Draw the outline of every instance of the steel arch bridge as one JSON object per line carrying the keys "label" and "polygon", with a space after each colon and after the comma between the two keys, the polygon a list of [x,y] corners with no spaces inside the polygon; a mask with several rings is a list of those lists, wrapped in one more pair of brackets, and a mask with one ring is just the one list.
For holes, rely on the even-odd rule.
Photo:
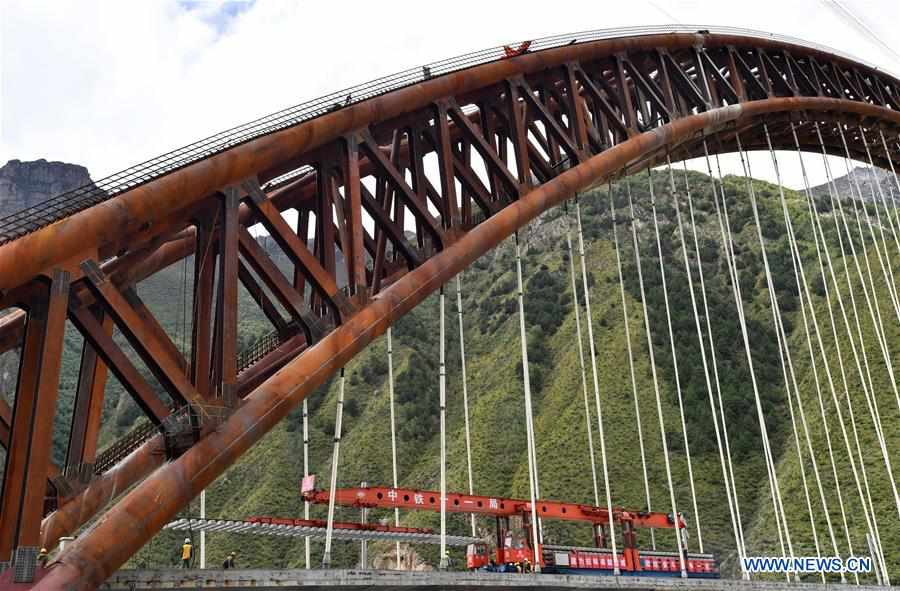
{"label": "steel arch bridge", "polygon": [[[21,364],[14,408],[0,407],[0,439],[8,450],[0,506],[0,561],[22,561],[102,514],[93,526],[65,550],[38,588],[88,588],[99,585],[186,505],[308,395],[416,304],[538,215],[594,184],[674,158],[734,151],[738,133],[746,149],[765,148],[764,122],[776,148],[793,149],[792,125],[804,150],[820,150],[814,123],[825,131],[824,149],[843,155],[838,129],[847,129],[850,153],[864,161],[867,147],[858,129],[880,130],[893,140],[900,130],[900,81],[883,71],[823,47],[752,31],[672,27],[579,33],[534,41],[507,52],[497,48],[386,77],[224,132],[0,221],[0,295],[4,307],[16,310],[0,320],[2,352],[21,347]],[[194,256],[193,339],[184,355],[133,290],[134,284],[188,256]],[[85,340],[65,467],[54,466],[49,459],[65,322],[74,324]],[[153,427],[130,435],[103,454],[96,454],[104,385],[111,370],[149,419]],[[240,280],[272,323],[274,331],[250,351],[237,351],[237,299]],[[262,224],[295,266],[292,281],[284,276],[248,230]],[[150,386],[111,335],[119,330],[166,391],[163,397]],[[900,164],[895,142],[889,152],[873,150],[876,165]],[[281,215],[289,209],[297,212],[296,228]],[[428,174],[426,158],[437,163],[438,174]]]}

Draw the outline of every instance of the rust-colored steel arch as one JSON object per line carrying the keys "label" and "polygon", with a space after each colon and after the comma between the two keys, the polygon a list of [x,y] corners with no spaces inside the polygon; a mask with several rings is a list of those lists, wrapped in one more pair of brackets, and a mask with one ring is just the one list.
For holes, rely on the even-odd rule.
{"label": "rust-colored steel arch", "polygon": [[379,293],[361,310],[249,394],[240,409],[223,424],[173,462],[156,471],[112,508],[105,517],[61,555],[56,566],[37,589],[90,588],[100,584],[166,523],[307,396],[409,310],[473,262],[537,216],[588,187],[620,173],[622,168],[665,150],[685,149],[698,134],[714,135],[734,123],[739,126],[756,121],[760,117],[801,111],[826,114],[852,112],[900,124],[900,115],[877,107],[863,107],[832,99],[800,98],[776,99],[720,108],[676,121],[630,139],[566,171],[512,203]]}
{"label": "rust-colored steel arch", "polygon": [[[680,158],[702,154],[702,138],[711,136],[713,151],[729,151],[738,133],[746,146],[759,146],[762,121],[779,147],[793,148],[790,124],[797,126],[803,147],[819,149],[812,123],[820,123],[829,152],[844,151],[834,134],[841,125],[854,155],[864,154],[863,129],[877,162],[897,161],[900,82],[878,70],[815,47],[747,35],[699,32],[654,34],[576,42],[432,76],[428,67],[414,84],[355,102],[352,96],[325,106],[317,116],[229,146],[160,174],[135,172],[127,188],[110,197],[97,188],[82,191],[69,210],[37,213],[26,228],[0,222],[0,300],[21,310],[0,319],[0,351],[23,345],[20,379],[12,416],[0,421],[7,430],[7,469],[0,501],[0,563],[16,560],[77,530],[125,490],[143,480],[64,553],[41,585],[95,586],[126,560],[172,516],[315,388],[399,317],[482,254],[547,208],[610,176],[659,162],[668,152]],[[194,258],[193,333],[189,350],[181,352],[135,291],[135,284],[187,256]],[[63,328],[68,318],[86,339],[65,466],[55,475],[46,452],[53,421]],[[107,372],[115,374],[150,422],[97,454],[98,421]],[[237,290],[240,282],[272,325],[272,332],[247,351],[237,351]],[[294,266],[293,277],[286,277],[247,229],[261,223]],[[165,391],[152,388],[134,365],[136,356]],[[129,341],[130,355],[111,336],[115,328]],[[297,227],[289,225],[281,212],[297,210]],[[427,155],[436,156],[437,172],[424,165]]]}

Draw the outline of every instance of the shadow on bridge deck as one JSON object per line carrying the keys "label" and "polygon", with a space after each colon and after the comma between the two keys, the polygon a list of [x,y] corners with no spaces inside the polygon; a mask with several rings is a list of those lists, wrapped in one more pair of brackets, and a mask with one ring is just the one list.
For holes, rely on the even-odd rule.
{"label": "shadow on bridge deck", "polygon": [[[168,589],[215,588],[265,590],[367,589],[415,591],[419,590],[452,589],[456,591],[497,589],[536,590],[547,591],[589,589],[595,590],[670,591],[690,589],[700,591],[722,590],[727,591],[824,591],[827,586],[819,584],[803,584],[768,581],[708,580],[644,577],[585,576],[534,574],[509,574],[478,572],[393,571],[371,570],[170,570],[166,571],[128,570],[119,571],[100,588],[111,591],[138,591],[153,589]],[[856,591],[875,591],[880,588],[865,586],[854,587]]]}

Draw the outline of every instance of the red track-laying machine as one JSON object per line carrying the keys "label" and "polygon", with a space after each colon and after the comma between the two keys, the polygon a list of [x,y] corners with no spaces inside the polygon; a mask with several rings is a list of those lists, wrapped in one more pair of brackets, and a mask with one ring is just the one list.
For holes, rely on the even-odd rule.
{"label": "red track-laying machine", "polygon": [[[491,560],[486,543],[471,544],[467,551],[467,565],[470,569],[515,570],[515,563],[539,565],[542,572],[590,574],[610,574],[616,564],[623,575],[676,576],[681,572],[678,553],[638,549],[637,532],[641,529],[678,529],[686,549],[687,525],[682,515],[677,520],[670,514],[613,507],[611,517],[608,508],[585,504],[546,500],[536,501],[536,507],[540,520],[557,520],[583,522],[591,525],[594,547],[541,545],[536,553],[532,547],[531,527],[532,505],[528,500],[450,493],[446,493],[446,512],[494,516],[496,524],[496,545],[495,558]],[[336,505],[350,507],[440,511],[440,493],[436,491],[373,486],[356,488],[341,488],[334,491]],[[715,557],[710,554],[698,554],[685,552],[685,567],[690,578],[719,578],[719,570]],[[316,490],[314,474],[303,479],[301,493],[304,500],[316,504],[329,504],[329,490]],[[608,545],[608,527],[611,521],[621,532],[622,547],[614,556]],[[511,518],[521,518],[525,535],[518,537],[522,542],[514,543],[510,523]]]}

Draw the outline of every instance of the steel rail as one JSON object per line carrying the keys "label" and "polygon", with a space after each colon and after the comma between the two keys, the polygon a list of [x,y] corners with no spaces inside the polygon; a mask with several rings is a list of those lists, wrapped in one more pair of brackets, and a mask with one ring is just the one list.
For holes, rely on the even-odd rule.
{"label": "steel rail", "polygon": [[569,169],[525,195],[467,233],[374,297],[370,303],[250,393],[243,403],[217,430],[205,437],[176,460],[161,467],[124,496],[110,511],[60,554],[54,566],[35,588],[40,590],[93,588],[99,585],[177,514],[180,509],[211,483],[314,390],[393,323],[450,279],[529,221],[573,195],[618,173],[623,167],[644,161],[663,150],[673,151],[701,134],[715,134],[730,125],[744,125],[775,113],[805,112],[852,113],[896,124],[900,123],[900,113],[884,108],[845,100],[816,97],[778,98],[733,105],[678,119],[651,131],[644,132]]}
{"label": "steel rail", "polygon": [[[496,46],[401,71],[331,93],[228,129],[128,168],[0,219],[0,246],[164,175],[257,138],[315,118],[336,109],[355,104],[380,95],[451,73],[505,58],[504,46]],[[749,39],[773,41],[832,55],[886,74],[895,78],[890,72],[829,47],[790,36],[737,27],[697,25],[654,25],[591,30],[545,37],[531,41],[529,51],[540,51],[572,44],[582,44],[608,39],[669,34],[697,33],[745,37]],[[282,181],[304,173],[299,169],[276,180]]]}

